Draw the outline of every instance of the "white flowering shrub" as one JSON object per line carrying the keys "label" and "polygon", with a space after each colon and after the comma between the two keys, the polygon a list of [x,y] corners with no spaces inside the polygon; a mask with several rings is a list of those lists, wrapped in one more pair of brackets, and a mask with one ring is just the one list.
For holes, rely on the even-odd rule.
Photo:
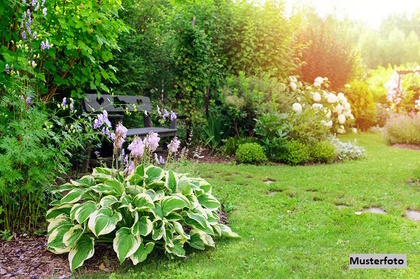
{"label": "white flowering shrub", "polygon": [[292,106],[292,110],[299,115],[305,110],[312,110],[323,116],[321,120],[322,124],[329,128],[330,132],[342,134],[347,132],[352,126],[354,122],[354,117],[352,113],[351,106],[344,94],[341,92],[337,93],[329,91],[328,90],[329,83],[327,78],[317,77],[314,81],[314,85],[308,85],[298,81],[296,77],[292,76],[289,79],[290,83],[289,84],[291,90],[296,96],[296,101]]}
{"label": "white flowering shrub", "polygon": [[[55,191],[59,197],[45,215],[48,222],[48,250],[58,254],[67,253],[71,270],[81,267],[85,261],[93,256],[95,243],[112,243],[112,247],[121,263],[129,257],[134,265],[144,261],[155,248],[162,248],[169,257],[185,257],[185,245],[204,251],[206,246],[214,247],[214,237],[239,237],[229,227],[219,222],[218,213],[221,204],[212,194],[211,184],[200,178],[194,178],[155,166],[151,162],[164,163],[163,157],[158,158],[154,152],[158,146],[160,138],[153,131],[143,139],[137,137],[127,146],[131,154],[125,155],[122,148],[126,138],[127,129],[119,122],[114,133],[110,130],[111,126],[105,112],[98,116],[94,124],[96,129],[102,129],[102,133],[113,140],[114,168],[95,168],[91,174],[61,186]],[[175,156],[180,144],[176,138],[168,145],[169,157]]]}
{"label": "white flowering shrub", "polygon": [[330,141],[335,147],[335,148],[337,155],[337,159],[341,161],[346,160],[355,160],[360,158],[364,158],[366,150],[362,147],[357,145],[357,141],[355,139],[352,143],[350,141],[346,143],[342,142],[337,138],[333,135],[330,139]]}

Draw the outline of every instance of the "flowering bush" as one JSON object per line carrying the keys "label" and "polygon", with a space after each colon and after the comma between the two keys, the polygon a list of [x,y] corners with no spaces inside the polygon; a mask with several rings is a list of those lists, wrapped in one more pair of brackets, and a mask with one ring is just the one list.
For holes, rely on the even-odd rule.
{"label": "flowering bush", "polygon": [[314,81],[313,85],[306,85],[298,81],[296,77],[291,76],[289,79],[289,85],[292,91],[296,96],[296,102],[291,106],[296,115],[301,115],[306,110],[316,111],[319,117],[319,121],[328,128],[333,133],[337,133],[341,134],[346,132],[348,128],[352,126],[354,117],[352,113],[351,106],[344,94],[340,92],[337,94],[327,90],[329,82],[327,78],[317,77]]}
{"label": "flowering bush", "polygon": [[335,146],[335,149],[337,154],[337,159],[341,161],[346,160],[354,160],[365,157],[366,150],[364,148],[357,145],[357,141],[355,139],[352,143],[350,141],[346,143],[342,142],[337,138],[334,136],[330,138],[330,142]]}
{"label": "flowering bush", "polygon": [[396,114],[390,117],[386,123],[384,127],[384,135],[386,140],[388,144],[395,144],[399,143],[404,144],[413,144],[420,145],[420,115],[412,113],[410,114]]}
{"label": "flowering bush", "polygon": [[[131,154],[127,155],[122,147],[126,139],[127,129],[119,122],[114,133],[110,130],[109,137],[113,142],[113,154],[116,168],[95,168],[91,175],[87,175],[78,180],[63,185],[56,191],[61,197],[50,205],[54,206],[47,212],[46,218],[49,223],[48,230],[48,249],[57,254],[68,253],[71,271],[82,266],[85,260],[93,256],[95,242],[110,242],[121,263],[129,257],[135,265],[145,260],[155,247],[161,247],[168,256],[185,257],[185,244],[197,249],[204,250],[206,246],[214,247],[213,236],[239,237],[227,226],[219,223],[217,212],[220,208],[220,203],[211,193],[211,185],[201,178],[191,178],[186,175],[164,170],[151,164],[153,155],[158,164],[164,164],[163,158],[158,158],[156,152],[160,139],[156,133],[151,132],[143,139],[136,137],[127,147]],[[168,158],[174,157],[180,144],[176,136],[168,146],[169,152]],[[94,126],[99,130],[104,125],[106,134],[108,126],[105,112],[94,121],[103,124]]]}

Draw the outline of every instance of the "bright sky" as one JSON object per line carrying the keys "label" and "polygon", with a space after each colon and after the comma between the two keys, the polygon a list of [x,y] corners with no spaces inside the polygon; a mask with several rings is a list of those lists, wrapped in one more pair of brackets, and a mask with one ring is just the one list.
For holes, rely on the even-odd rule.
{"label": "bright sky", "polygon": [[287,4],[286,3],[287,10],[291,9],[296,2],[302,2],[311,4],[311,6],[316,7],[317,11],[322,15],[333,13],[340,17],[344,17],[346,15],[353,20],[359,20],[364,22],[373,28],[378,29],[381,21],[389,15],[395,13],[401,13],[406,12],[410,15],[414,11],[420,8],[420,0],[286,0]]}

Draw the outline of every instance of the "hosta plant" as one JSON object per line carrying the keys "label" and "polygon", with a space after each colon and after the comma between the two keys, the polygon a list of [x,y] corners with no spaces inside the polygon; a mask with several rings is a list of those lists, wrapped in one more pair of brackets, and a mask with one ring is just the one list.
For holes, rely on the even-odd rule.
{"label": "hosta plant", "polygon": [[106,168],[95,168],[91,175],[87,175],[78,180],[63,185],[56,191],[62,198],[53,202],[46,216],[49,223],[48,230],[48,250],[57,254],[68,253],[71,271],[83,265],[84,261],[93,256],[95,243],[111,242],[121,264],[125,259],[130,258],[134,265],[144,261],[155,248],[163,248],[168,257],[186,257],[185,249],[186,245],[197,249],[204,250],[206,246],[214,246],[214,237],[239,237],[229,227],[219,222],[217,211],[220,207],[220,203],[212,194],[211,184],[200,178],[192,178],[185,175],[151,165],[147,166],[140,164],[127,176],[124,172]]}

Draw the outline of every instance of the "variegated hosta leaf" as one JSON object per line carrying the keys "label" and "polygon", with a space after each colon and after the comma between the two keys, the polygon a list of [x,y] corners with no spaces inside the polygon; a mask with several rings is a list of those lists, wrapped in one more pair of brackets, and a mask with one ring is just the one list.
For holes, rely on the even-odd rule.
{"label": "variegated hosta leaf", "polygon": [[185,218],[185,222],[192,227],[202,231],[209,234],[213,234],[214,233],[212,228],[211,226],[203,215],[196,213],[191,212],[187,212],[187,216]]}
{"label": "variegated hosta leaf", "polygon": [[77,224],[78,225],[73,226],[70,230],[65,233],[63,237],[63,243],[70,248],[74,246],[84,233],[84,230],[81,225]]}
{"label": "variegated hosta leaf", "polygon": [[50,191],[54,194],[59,192],[59,193],[72,190],[73,188],[74,190],[74,185],[70,183],[66,183],[62,185],[57,189],[52,191]]}
{"label": "variegated hosta leaf", "polygon": [[121,196],[124,190],[124,186],[122,182],[115,180],[107,180],[103,182],[105,183],[104,184],[108,186],[112,187],[118,196]]}
{"label": "variegated hosta leaf", "polygon": [[233,238],[239,238],[240,236],[231,230],[231,228],[223,224],[219,224],[221,229],[221,232],[222,236]]}
{"label": "variegated hosta leaf", "polygon": [[66,246],[64,243],[63,238],[66,232],[67,233],[73,226],[74,225],[70,222],[65,222],[67,223],[62,223],[58,226],[53,229],[49,234],[47,249],[52,252],[56,254],[60,254],[65,253],[70,251],[70,247]]}
{"label": "variegated hosta leaf", "polygon": [[79,267],[83,265],[84,261],[90,258],[94,255],[94,238],[86,235],[83,235],[78,241],[76,245],[69,251],[68,259],[70,264],[70,267],[72,271]]}
{"label": "variegated hosta leaf", "polygon": [[130,229],[125,227],[121,227],[116,233],[116,235],[113,242],[113,246],[114,250],[117,254],[117,256],[121,263],[128,257],[132,255],[137,251],[140,246],[142,240],[140,236],[132,234]]}
{"label": "variegated hosta leaf", "polygon": [[116,224],[122,219],[122,215],[118,212],[114,212],[114,211],[108,208],[103,208],[94,212],[90,217],[88,222],[88,226],[94,235],[98,237],[98,236],[107,234],[111,232],[116,228]]}
{"label": "variegated hosta leaf", "polygon": [[161,202],[162,213],[165,217],[166,216],[172,212],[178,210],[185,208],[183,207],[188,207],[190,206],[189,202],[187,198],[181,195],[171,195],[173,196],[168,196],[163,198]]}
{"label": "variegated hosta leaf", "polygon": [[64,205],[53,207],[48,210],[46,214],[46,220],[48,221],[57,217],[58,215],[63,214],[67,215],[68,216],[73,205],[71,204],[64,204]]}
{"label": "variegated hosta leaf", "polygon": [[92,176],[97,180],[102,182],[109,179],[113,179],[114,175],[114,172],[110,169],[108,168],[104,168],[98,167],[93,169]]}
{"label": "variegated hosta leaf", "polygon": [[143,193],[136,195],[129,205],[128,207],[131,212],[136,211],[150,211],[154,206],[153,200],[150,197],[150,196],[144,193]]}
{"label": "variegated hosta leaf", "polygon": [[183,247],[183,244],[185,244],[178,239],[174,239],[171,246],[167,245],[165,245],[165,249],[168,253],[173,254],[179,257],[185,257],[185,251]]}
{"label": "variegated hosta leaf", "polygon": [[154,202],[161,200],[165,196],[165,192],[161,190],[155,191],[152,189],[147,189],[145,192],[146,194],[150,196],[150,197],[153,201]]}
{"label": "variegated hosta leaf", "polygon": [[185,232],[182,225],[178,222],[173,222],[175,231],[181,236],[185,239],[188,240],[190,239],[190,236],[187,234]]}
{"label": "variegated hosta leaf", "polygon": [[179,179],[178,184],[178,191],[182,193],[183,195],[187,196],[192,194],[192,190],[190,184],[190,179],[185,176],[183,176]]}
{"label": "variegated hosta leaf", "polygon": [[87,190],[82,188],[76,188],[74,189],[73,189],[65,196],[60,200],[60,204],[73,203],[75,203],[80,200],[82,196]]}
{"label": "variegated hosta leaf", "polygon": [[117,195],[117,193],[113,187],[104,183],[100,183],[90,188],[93,191],[99,194],[108,195]]}
{"label": "variegated hosta leaf", "polygon": [[146,244],[142,243],[141,244],[135,253],[132,255],[130,257],[134,265],[136,265],[141,262],[143,262],[152,251],[155,245],[155,243],[154,242],[150,242]]}
{"label": "variegated hosta leaf", "polygon": [[163,219],[164,215],[163,217],[162,209],[160,204],[155,204],[155,206],[152,211],[152,212],[155,216],[156,219],[159,220]]}
{"label": "variegated hosta leaf", "polygon": [[191,245],[191,241],[195,240],[195,243],[199,243],[198,239],[197,241],[197,236],[200,238],[204,245],[214,247],[215,244],[213,239],[210,235],[199,230],[194,229],[190,231],[191,236],[190,243]]}
{"label": "variegated hosta leaf", "polygon": [[191,234],[190,239],[188,242],[191,247],[200,250],[205,250],[205,245],[203,241],[198,233],[194,233],[196,234]]}
{"label": "variegated hosta leaf", "polygon": [[[131,230],[134,235],[140,235],[145,236],[149,235],[152,231],[153,230],[153,226],[152,222],[149,218],[148,216],[142,216],[136,221]],[[138,218],[137,216],[136,220]]]}
{"label": "variegated hosta leaf", "polygon": [[204,194],[197,197],[200,204],[205,207],[212,210],[217,210],[220,206],[220,202],[214,197],[210,194]]}
{"label": "variegated hosta leaf", "polygon": [[70,212],[70,217],[72,220],[76,220],[80,224],[84,223],[90,216],[91,214],[97,210],[97,205],[92,201],[88,201],[82,204],[74,204]]}
{"label": "variegated hosta leaf", "polygon": [[63,224],[73,224],[68,215],[64,213],[63,213],[61,214],[60,214],[55,218],[48,220],[49,224],[47,230],[48,233],[52,232],[55,228]]}
{"label": "variegated hosta leaf", "polygon": [[175,193],[177,190],[178,180],[175,173],[173,171],[169,170],[166,173],[165,183],[165,187],[171,191],[171,193]]}
{"label": "variegated hosta leaf", "polygon": [[94,177],[91,175],[85,175],[87,176],[83,176],[81,179],[73,181],[73,179],[71,182],[74,186],[79,187],[88,188],[95,185],[96,183]]}
{"label": "variegated hosta leaf", "polygon": [[145,180],[146,186],[147,187],[153,186],[153,184],[164,184],[162,180],[162,179],[164,175],[164,170],[158,167],[151,165],[150,164],[145,170],[147,176]]}
{"label": "variegated hosta leaf", "polygon": [[126,208],[131,204],[132,198],[131,196],[125,193],[124,192],[120,199],[120,204],[119,208]]}
{"label": "variegated hosta leaf", "polygon": [[215,224],[212,224],[213,230],[216,232],[217,236],[221,237],[222,236],[221,232],[221,228],[219,223]]}
{"label": "variegated hosta leaf", "polygon": [[214,210],[204,209],[203,210],[207,217],[207,221],[212,225],[217,224],[219,221],[219,217],[217,213],[218,212]]}
{"label": "variegated hosta leaf", "polygon": [[102,208],[111,207],[113,204],[118,203],[118,199],[114,196],[110,195],[103,197],[100,202],[100,205]]}
{"label": "variegated hosta leaf", "polygon": [[209,183],[205,180],[201,178],[190,178],[190,182],[195,185],[202,189],[206,193],[211,194],[211,187],[210,183]]}
{"label": "variegated hosta leaf", "polygon": [[153,226],[152,239],[156,241],[157,240],[161,239],[165,233],[165,227],[163,221],[159,220],[155,220],[153,223]]}

